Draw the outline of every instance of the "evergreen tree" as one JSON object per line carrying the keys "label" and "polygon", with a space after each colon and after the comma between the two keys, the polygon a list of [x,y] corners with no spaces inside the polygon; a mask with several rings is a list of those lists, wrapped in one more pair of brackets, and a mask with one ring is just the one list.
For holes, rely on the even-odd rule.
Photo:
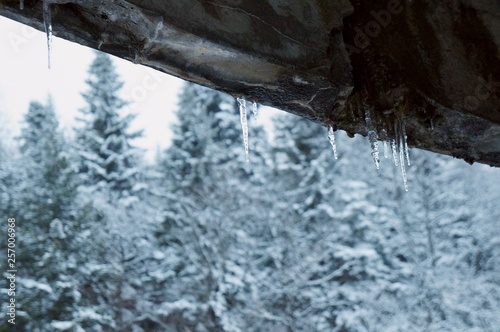
{"label": "evergreen tree", "polygon": [[[260,285],[274,285],[260,288],[260,293],[267,312],[268,322],[261,330],[281,327],[289,330],[342,331],[369,331],[371,312],[378,310],[369,304],[396,276],[382,245],[388,241],[384,232],[387,226],[381,217],[381,213],[371,201],[371,191],[365,177],[359,174],[362,156],[352,153],[355,142],[344,141],[337,133],[337,141],[342,152],[339,159],[335,160],[327,135],[327,129],[304,119],[290,115],[283,115],[276,119],[276,137],[273,148],[276,164],[272,179],[275,199],[273,217],[269,222],[274,230],[268,243],[269,253],[266,265],[255,268],[265,272],[263,277],[268,279]],[[346,173],[357,174],[347,178]]]}
{"label": "evergreen tree", "polygon": [[[77,129],[77,148],[80,159],[80,174],[83,181],[82,192],[93,192],[86,200],[90,207],[88,225],[93,237],[84,237],[89,244],[83,251],[88,259],[82,261],[79,267],[79,274],[82,278],[82,311],[87,313],[77,318],[85,330],[112,330],[131,331],[137,328],[136,320],[142,309],[140,305],[145,303],[133,295],[141,291],[141,272],[148,267],[153,250],[149,250],[154,243],[148,236],[147,227],[152,221],[145,216],[150,215],[150,206],[139,201],[139,197],[147,201],[142,180],[140,150],[132,145],[132,140],[140,136],[141,132],[132,132],[130,127],[135,115],[123,113],[127,102],[118,95],[123,84],[120,80],[110,57],[103,53],[97,52],[96,57],[90,67],[87,81],[88,90],[82,94],[87,104],[85,108],[81,109],[83,126]],[[124,277],[124,273],[135,278]]]}
{"label": "evergreen tree", "polygon": [[50,97],[46,106],[38,102],[32,102],[25,117],[26,126],[21,133],[21,143],[20,150],[23,155],[29,159],[26,169],[28,178],[41,182],[31,190],[37,192],[35,205],[43,201],[45,203],[37,207],[41,210],[32,211],[28,218],[36,218],[43,224],[48,226],[51,221],[70,212],[64,208],[71,209],[70,205],[64,203],[70,201],[75,197],[77,184],[74,177],[75,171],[70,154],[68,152],[68,146],[64,143],[64,139],[58,128],[59,124],[54,111]]}
{"label": "evergreen tree", "polygon": [[72,158],[60,132],[50,98],[46,106],[38,102],[32,102],[25,117],[25,126],[21,134],[21,156],[18,161],[22,166],[17,169],[17,176],[23,177],[17,189],[21,208],[14,213],[17,219],[18,233],[23,235],[18,238],[18,247],[25,248],[18,253],[18,269],[23,272],[19,282],[20,287],[19,306],[20,325],[27,331],[53,331],[52,323],[71,321],[79,298],[78,284],[73,274],[76,269],[76,240],[79,228],[79,220],[76,206],[77,186],[76,173]]}
{"label": "evergreen tree", "polygon": [[161,216],[162,223],[157,235],[166,255],[173,258],[164,267],[172,272],[164,282],[169,283],[167,298],[172,299],[163,305],[163,320],[178,330],[185,329],[219,331],[235,331],[244,326],[245,317],[241,311],[250,298],[246,296],[244,267],[248,261],[248,241],[256,226],[256,221],[262,217],[261,200],[253,185],[261,180],[252,175],[254,167],[263,171],[266,160],[262,127],[250,127],[251,162],[246,165],[238,109],[235,99],[222,93],[188,83],[180,95],[177,124],[173,127],[174,135],[171,147],[167,149],[160,170],[164,175],[166,189],[164,203],[166,207]]}
{"label": "evergreen tree", "polygon": [[[0,127],[0,214],[5,222],[10,218],[17,218],[16,221],[20,220],[18,213],[22,208],[22,203],[19,199],[20,190],[19,186],[23,178],[18,171],[18,157],[16,154],[18,151],[8,147],[5,137],[8,137],[4,131],[5,127]],[[7,231],[7,223],[3,228],[5,231],[2,243],[0,243],[0,250],[5,253],[6,258],[0,261],[0,269],[4,271],[13,269],[7,265],[13,262],[7,260],[7,255],[13,252],[8,252]],[[6,278],[7,274],[3,273],[0,282],[0,288],[2,292],[0,296],[2,303],[8,304],[8,291],[10,287],[10,281]],[[6,321],[12,318],[5,314],[5,319],[0,326],[0,332],[6,332],[12,330],[12,325]],[[17,249],[19,248],[19,223],[17,221],[16,225],[16,248],[9,248],[16,251],[16,255],[20,255]],[[21,324],[22,320],[19,316],[19,306],[16,318],[17,327]],[[17,296],[16,301],[19,297],[19,289],[15,291]],[[16,260],[16,266],[20,263]],[[4,124],[5,120],[0,123]],[[19,302],[15,303],[18,306]],[[4,115],[0,113],[0,116]]]}
{"label": "evergreen tree", "polygon": [[123,115],[123,108],[128,103],[119,96],[119,92],[123,85],[109,56],[100,52],[96,52],[96,57],[90,67],[87,81],[88,91],[82,94],[87,104],[85,108],[81,109],[83,126],[77,130],[78,151],[81,159],[80,171],[86,184],[90,186],[106,186],[123,196],[130,194],[139,175],[138,165],[140,150],[130,145],[133,139],[141,136],[142,132],[130,132],[130,125],[135,116],[131,114]]}
{"label": "evergreen tree", "polygon": [[[421,151],[412,151],[412,164],[409,174],[410,191],[402,195],[395,195],[393,200],[388,202],[399,222],[395,227],[398,234],[387,247],[392,246],[394,251],[405,263],[408,273],[397,280],[403,285],[396,297],[391,300],[395,306],[387,306],[387,313],[392,312],[394,322],[381,322],[382,326],[396,323],[404,314],[410,325],[418,324],[422,331],[440,331],[445,329],[466,330],[479,326],[485,330],[491,330],[496,323],[492,311],[498,301],[498,292],[492,290],[497,287],[491,278],[489,269],[483,269],[482,255],[489,251],[481,240],[483,232],[490,227],[489,218],[485,219],[479,204],[471,208],[471,202],[475,200],[474,183],[464,175],[471,171],[468,165],[450,158]],[[472,300],[471,293],[482,294],[479,302]],[[484,307],[479,303],[491,303],[491,306]],[[462,305],[463,300],[468,302],[467,308]]]}
{"label": "evergreen tree", "polygon": [[17,154],[18,152],[16,148],[9,146],[4,138],[6,138],[7,134],[2,132],[4,128],[0,128],[0,134],[1,138],[0,143],[0,213],[5,216],[11,215],[12,216],[21,209],[18,197],[19,193],[17,189],[21,180],[20,174],[16,173],[16,163],[18,158]]}

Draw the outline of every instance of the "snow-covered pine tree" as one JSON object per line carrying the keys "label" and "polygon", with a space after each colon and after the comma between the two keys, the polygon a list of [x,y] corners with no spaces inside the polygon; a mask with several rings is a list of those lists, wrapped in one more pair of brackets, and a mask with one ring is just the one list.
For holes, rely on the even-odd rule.
{"label": "snow-covered pine tree", "polygon": [[126,113],[127,102],[119,96],[123,85],[115,69],[112,59],[104,53],[96,52],[96,56],[90,67],[87,81],[88,89],[83,95],[87,105],[81,110],[83,125],[77,129],[76,147],[80,158],[80,175],[83,181],[82,192],[92,191],[93,195],[87,197],[89,205],[92,209],[89,224],[93,236],[86,238],[90,245],[82,250],[88,258],[80,263],[79,270],[85,290],[82,294],[82,309],[79,313],[85,313],[80,319],[82,328],[86,330],[136,330],[140,323],[135,321],[145,309],[140,306],[148,301],[136,296],[143,286],[141,278],[153,260],[151,246],[147,235],[153,232],[146,227],[151,224],[149,216],[151,206],[138,200],[147,194],[143,189],[141,165],[141,150],[133,145],[133,140],[141,136],[141,131],[133,132],[130,127],[136,115]]}
{"label": "snow-covered pine tree", "polygon": [[69,152],[69,148],[58,128],[59,124],[55,114],[50,96],[46,105],[35,101],[31,103],[25,118],[26,125],[23,130],[20,137],[21,141],[20,151],[29,161],[26,168],[27,175],[31,179],[41,182],[30,191],[37,193],[36,203],[45,202],[43,206],[39,206],[40,211],[31,211],[32,215],[25,216],[30,219],[35,218],[48,227],[50,221],[58,218],[65,213],[70,213],[63,208],[70,209],[71,205],[65,204],[75,198],[77,184],[75,174],[74,160]]}
{"label": "snow-covered pine tree", "polygon": [[119,96],[119,92],[123,85],[121,81],[110,56],[100,52],[96,52],[96,56],[89,69],[89,76],[87,80],[88,90],[82,95],[88,105],[81,109],[83,126],[77,129],[77,149],[81,160],[80,171],[85,184],[94,188],[107,187],[121,196],[126,196],[130,195],[139,176],[138,166],[141,150],[132,145],[133,139],[141,136],[143,131],[131,132],[130,126],[136,115],[130,114],[123,114],[127,102]]}
{"label": "snow-covered pine tree", "polygon": [[[367,305],[394,276],[388,265],[382,245],[385,240],[383,224],[378,220],[380,216],[379,210],[370,201],[370,189],[364,177],[359,174],[359,167],[363,162],[363,156],[353,153],[353,142],[336,137],[343,153],[336,161],[327,137],[327,129],[305,119],[289,115],[283,115],[276,119],[276,127],[274,147],[275,170],[272,179],[275,202],[271,221],[272,237],[267,244],[269,248],[265,264],[255,269],[262,271],[263,278],[259,292],[267,321],[261,331],[279,327],[292,330],[337,331],[369,331],[369,321],[371,308]],[[347,168],[352,176],[345,176]]]}
{"label": "snow-covered pine tree", "polygon": [[3,114],[0,113],[0,122],[5,126],[0,128],[0,207],[0,213],[5,216],[12,215],[12,216],[21,209],[17,190],[19,182],[21,178],[19,172],[15,172],[18,156],[17,157],[18,151],[16,147],[10,145],[7,138],[9,136],[5,125],[7,121],[4,121]]}
{"label": "snow-covered pine tree", "polygon": [[[11,127],[7,126],[2,113],[0,111],[0,190],[0,214],[5,221],[9,218],[17,218],[19,221],[19,216],[18,212],[23,209],[22,203],[19,198],[20,190],[20,182],[25,179],[19,171],[19,159],[17,155],[18,151],[12,147],[9,147],[6,141],[8,134],[7,130],[11,130]],[[6,274],[4,274],[0,281],[0,287],[3,291],[1,297],[3,302],[7,300],[7,291],[9,288],[10,281],[5,278]],[[6,254],[12,254],[8,250],[7,233],[5,233],[5,241],[0,242],[0,250]],[[5,271],[12,269],[8,265],[12,261],[8,261],[6,256],[6,259],[0,260],[0,270]],[[7,320],[0,327],[0,331],[9,331]],[[23,320],[18,314],[16,318],[16,323],[22,324]],[[19,244],[19,232],[16,235]],[[17,255],[21,254],[18,251]],[[4,229],[7,230],[6,226]]]}
{"label": "snow-covered pine tree", "polygon": [[193,84],[186,84],[180,95],[177,116],[179,121],[174,125],[172,145],[166,151],[159,170],[164,176],[165,197],[162,204],[165,208],[160,218],[161,222],[157,235],[168,260],[163,269],[171,271],[165,281],[168,301],[162,305],[163,321],[174,326],[175,330],[192,329],[197,323],[200,331],[202,327],[210,331],[236,331],[244,326],[247,315],[243,314],[244,302],[250,300],[244,285],[251,276],[244,273],[244,267],[252,253],[248,246],[250,235],[261,224],[265,210],[261,208],[262,194],[257,192],[259,178],[252,175],[254,170],[258,173],[265,173],[265,140],[263,128],[250,126],[250,163],[246,163],[238,107],[234,98],[225,94]]}
{"label": "snow-covered pine tree", "polygon": [[[223,172],[231,172],[231,178],[235,179],[243,176],[248,178],[248,174],[252,172],[252,163],[246,167],[243,157],[244,157],[241,127],[235,99],[228,95],[194,84],[186,84],[179,95],[179,103],[177,116],[178,122],[172,126],[173,134],[172,145],[166,152],[166,157],[162,162],[166,175],[177,176],[181,188],[190,188],[195,191],[197,184],[203,183],[203,179],[207,180],[215,171],[224,168],[233,167]],[[258,164],[263,162],[265,158],[261,145],[264,141],[260,139],[263,135],[263,128],[252,126],[250,136],[250,141],[252,152],[250,157]],[[169,169],[176,170],[169,173]]]}
{"label": "snow-covered pine tree", "polygon": [[489,251],[485,239],[493,237],[491,218],[486,217],[480,207],[482,203],[477,197],[483,189],[477,190],[473,181],[474,175],[465,176],[473,171],[469,165],[451,158],[422,151],[414,150],[412,154],[412,164],[409,174],[410,191],[401,195],[396,194],[386,204],[392,208],[397,220],[393,241],[383,245],[388,249],[392,247],[393,252],[405,263],[407,273],[398,280],[399,289],[385,307],[387,321],[380,321],[380,326],[400,325],[402,316],[408,324],[402,328],[417,326],[416,331],[471,330],[478,327],[482,330],[493,330],[499,321],[492,312],[498,309],[499,294],[496,290],[497,284],[491,270],[483,269],[482,255]]}
{"label": "snow-covered pine tree", "polygon": [[20,289],[25,291],[18,304],[19,316],[26,331],[53,331],[52,322],[71,322],[74,310],[79,299],[78,285],[74,273],[76,269],[77,240],[80,223],[76,206],[77,186],[76,168],[68,147],[58,127],[58,123],[50,98],[46,105],[36,102],[31,103],[25,117],[25,126],[21,133],[21,154],[16,176],[21,178],[17,186],[20,209],[13,214],[17,220],[17,233],[23,235],[18,238],[18,246],[24,249],[18,252],[18,269],[24,272],[19,280]]}

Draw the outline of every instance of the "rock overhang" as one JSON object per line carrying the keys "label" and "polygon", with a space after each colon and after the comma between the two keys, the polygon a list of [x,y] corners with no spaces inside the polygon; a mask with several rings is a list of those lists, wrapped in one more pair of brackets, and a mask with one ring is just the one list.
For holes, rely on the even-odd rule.
{"label": "rock overhang", "polygon": [[[389,136],[394,136],[394,119],[404,117],[410,146],[459,157],[469,162],[480,162],[500,167],[500,148],[498,136],[500,125],[500,14],[500,5],[493,1],[454,1],[440,3],[424,0],[419,1],[307,0],[293,2],[282,0],[211,0],[162,1],[156,0],[118,0],[114,1],[50,0],[54,34],[58,36],[185,79],[241,97],[303,116],[322,124],[354,134],[366,135],[365,110],[371,109],[377,130],[385,129]],[[23,10],[19,10],[19,2],[3,0],[0,14],[43,31],[43,1],[25,1]]]}

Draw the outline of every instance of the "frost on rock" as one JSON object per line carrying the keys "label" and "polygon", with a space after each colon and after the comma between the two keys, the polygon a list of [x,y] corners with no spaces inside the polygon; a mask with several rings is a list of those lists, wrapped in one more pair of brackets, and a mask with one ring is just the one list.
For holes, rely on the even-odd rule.
{"label": "frost on rock", "polygon": [[333,127],[330,126],[328,132],[328,136],[330,144],[331,144],[335,159],[338,159],[337,149]]}
{"label": "frost on rock", "polygon": [[249,162],[249,154],[248,133],[248,126],[247,117],[246,104],[246,100],[243,98],[237,98],[237,100],[239,104],[240,118],[242,129],[245,153],[245,158],[246,162]]}
{"label": "frost on rock", "polygon": [[51,9],[50,7],[51,1],[45,0],[43,2],[43,15],[44,25],[47,37],[48,60],[48,67],[50,70],[51,66],[51,59],[52,37],[52,24]]}
{"label": "frost on rock", "polygon": [[375,127],[372,120],[370,111],[371,110],[367,109],[365,115],[365,119],[368,131],[368,137],[369,139],[372,152],[372,156],[376,167],[378,170],[380,167],[380,162],[378,145],[377,134]]}
{"label": "frost on rock", "polygon": [[252,104],[252,112],[254,116],[254,119],[257,120],[257,104],[258,103],[254,102]]}

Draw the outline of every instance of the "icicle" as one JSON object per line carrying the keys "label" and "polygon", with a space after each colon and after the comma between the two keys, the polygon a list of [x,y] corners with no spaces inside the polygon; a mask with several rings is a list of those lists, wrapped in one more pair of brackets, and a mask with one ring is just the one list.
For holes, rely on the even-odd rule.
{"label": "icicle", "polygon": [[404,120],[401,120],[401,125],[400,123],[402,130],[402,138],[404,142],[403,146],[405,158],[406,158],[407,165],[409,166],[411,165],[410,161],[409,150],[407,142],[407,137],[406,133]]}
{"label": "icicle", "polygon": [[388,159],[389,157],[388,148],[388,144],[386,140],[383,141],[384,155],[385,159]]}
{"label": "icicle", "polygon": [[399,155],[399,163],[403,179],[405,191],[408,191],[407,175],[405,165],[405,158],[409,165],[409,156],[406,139],[406,135],[404,123],[403,119],[398,117],[394,124],[395,134],[397,147],[397,151]]}
{"label": "icicle", "polygon": [[47,37],[48,60],[48,67],[50,70],[51,66],[51,59],[52,37],[52,23],[51,16],[50,1],[46,0],[44,0],[43,3],[43,17],[45,29]]}
{"label": "icicle", "polygon": [[247,113],[246,108],[246,100],[243,98],[237,98],[237,100],[239,104],[240,118],[242,129],[243,138],[245,151],[245,156],[246,162],[249,162],[249,154],[248,133]]}
{"label": "icicle", "polygon": [[377,135],[375,130],[370,130],[368,133],[370,144],[372,151],[372,155],[376,168],[379,169],[380,165],[379,153],[378,146]]}
{"label": "icicle", "polygon": [[257,103],[254,101],[252,104],[252,112],[254,116],[254,119],[257,120]]}
{"label": "icicle", "polygon": [[337,161],[338,157],[337,150],[335,139],[335,136],[333,128],[330,125],[328,132],[328,136],[334,155],[334,157]]}
{"label": "icicle", "polygon": [[19,6],[20,10],[23,10],[24,8],[24,0],[20,0],[20,2]]}
{"label": "icicle", "polygon": [[405,158],[404,145],[405,143],[402,135],[401,134],[398,146],[399,152],[400,165],[403,179],[405,191],[408,191],[407,175],[405,167]]}
{"label": "icicle", "polygon": [[384,156],[387,160],[389,158],[388,145],[387,139],[388,139],[387,131],[384,129],[382,129],[381,132],[381,139],[383,140]]}
{"label": "icicle", "polygon": [[371,117],[370,111],[368,108],[366,111],[365,117],[366,123],[368,130],[368,136],[370,143],[370,144],[372,151],[372,155],[376,168],[379,169],[380,165],[379,151],[378,146],[377,133],[373,124]]}
{"label": "icicle", "polygon": [[390,141],[392,153],[394,163],[397,168],[399,166],[398,159],[398,153],[397,149],[396,140],[395,139],[391,139]]}

